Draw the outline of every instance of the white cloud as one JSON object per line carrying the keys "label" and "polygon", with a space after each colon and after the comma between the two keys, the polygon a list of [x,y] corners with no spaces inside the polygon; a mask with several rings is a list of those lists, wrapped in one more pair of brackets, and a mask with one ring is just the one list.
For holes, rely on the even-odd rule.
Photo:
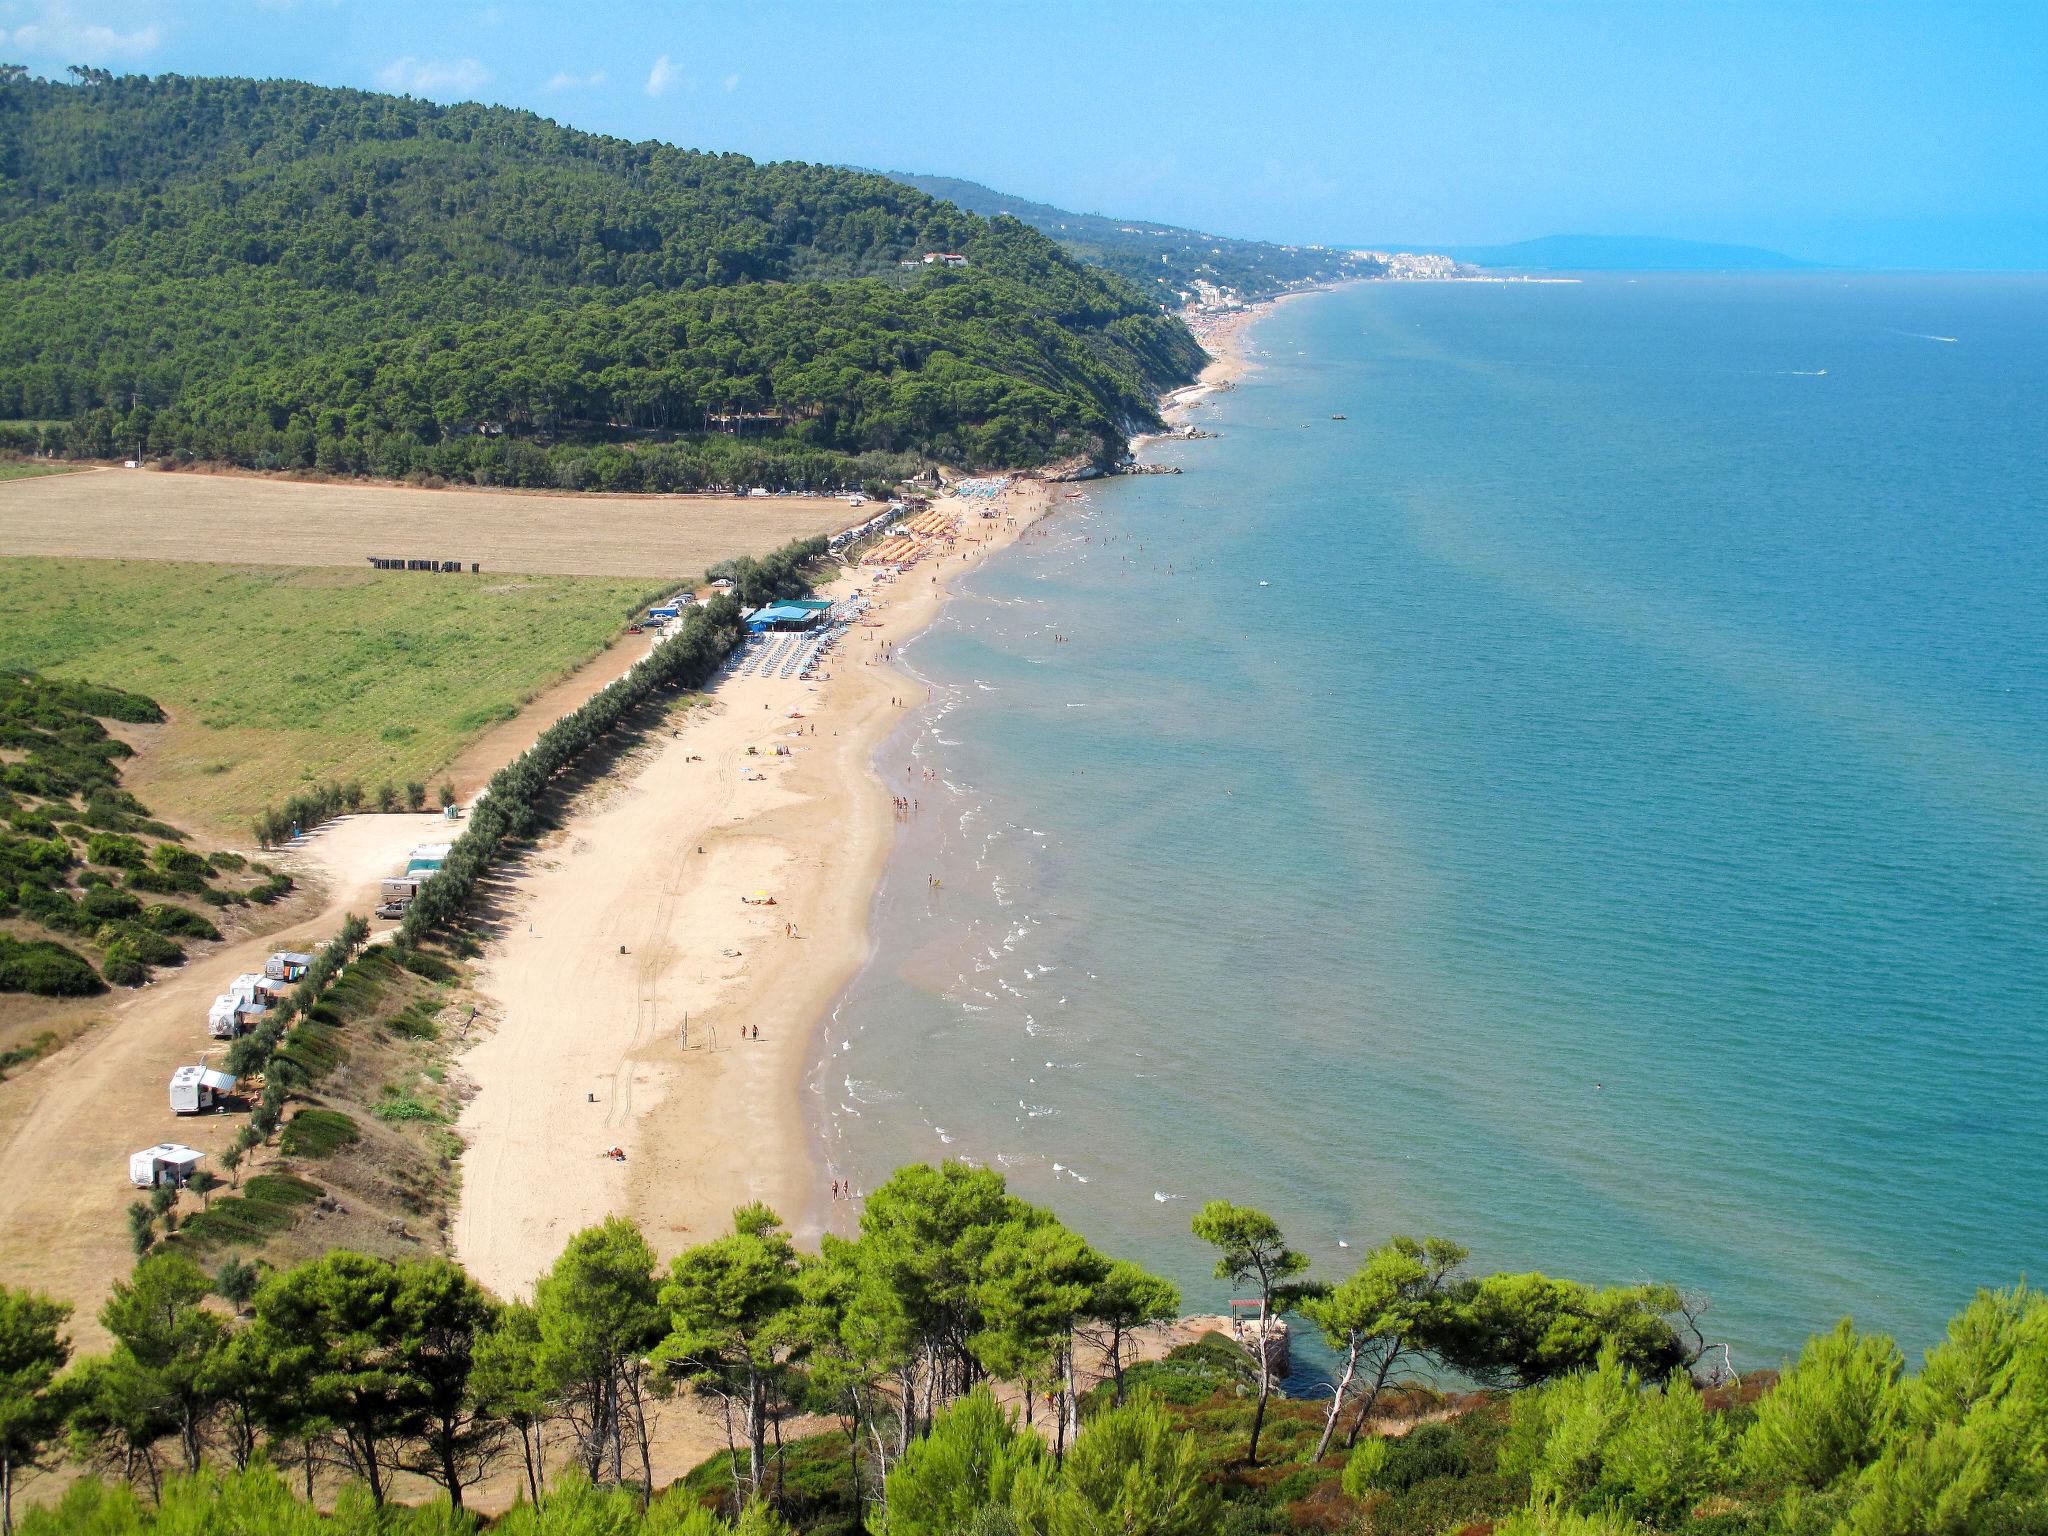
{"label": "white cloud", "polygon": [[741,81],[741,77],[737,72],[724,77],[722,81],[723,90],[729,94],[737,89]]}
{"label": "white cloud", "polygon": [[602,86],[607,78],[605,71],[599,70],[582,76],[569,72],[558,72],[542,83],[541,90],[551,93]]}
{"label": "white cloud", "polygon": [[378,72],[377,81],[388,89],[423,96],[453,92],[460,94],[474,93],[492,77],[490,71],[476,59],[465,57],[454,61],[424,60],[412,55],[404,55]]}
{"label": "white cloud", "polygon": [[27,57],[62,58],[64,62],[96,63],[143,56],[155,50],[162,39],[162,28],[154,22],[124,30],[99,22],[79,20],[68,0],[47,0],[35,9],[38,19],[15,28],[11,35],[0,27],[0,40]]}
{"label": "white cloud", "polygon": [[674,81],[674,71],[669,55],[664,53],[654,62],[646,82],[645,90],[648,95],[657,97],[666,93]]}

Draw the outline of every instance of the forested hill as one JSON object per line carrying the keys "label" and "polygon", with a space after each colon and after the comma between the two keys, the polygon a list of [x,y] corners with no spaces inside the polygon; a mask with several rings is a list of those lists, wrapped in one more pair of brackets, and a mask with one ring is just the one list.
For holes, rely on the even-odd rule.
{"label": "forested hill", "polygon": [[[976,467],[1118,452],[1126,427],[1149,420],[1154,393],[1190,377],[1202,356],[1188,332],[1120,278],[1080,264],[1019,220],[978,218],[881,176],[601,138],[522,112],[272,81],[88,74],[71,85],[0,73],[0,418],[62,426],[11,429],[11,441],[99,455],[130,452],[344,472],[639,489],[715,483],[836,484],[929,458]],[[964,270],[924,265],[928,250],[965,254]]]}
{"label": "forested hill", "polygon": [[1195,296],[1201,281],[1252,300],[1302,285],[1383,275],[1382,263],[1345,251],[1317,246],[1293,246],[1219,236],[1157,222],[1080,213],[1003,194],[978,183],[942,176],[891,174],[896,181],[986,217],[1014,217],[1046,235],[1081,260],[1113,271],[1164,303],[1177,304]]}

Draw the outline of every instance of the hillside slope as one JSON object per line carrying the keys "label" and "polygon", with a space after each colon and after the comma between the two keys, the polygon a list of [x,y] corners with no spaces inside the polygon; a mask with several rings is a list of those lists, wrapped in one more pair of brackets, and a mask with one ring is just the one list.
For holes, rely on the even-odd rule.
{"label": "hillside slope", "polygon": [[[426,473],[496,483],[662,489],[708,483],[837,484],[917,455],[976,465],[1117,452],[1127,427],[1149,421],[1154,393],[1190,376],[1202,356],[1186,330],[1116,277],[1084,266],[1017,220],[982,220],[877,176],[595,137],[523,112],[281,82],[95,75],[77,86],[20,78],[0,88],[0,417],[68,423],[37,442],[82,455],[130,452],[391,475]],[[965,270],[928,268],[917,259],[933,248],[965,253]]]}
{"label": "hillside slope", "polygon": [[1382,275],[1382,264],[1341,250],[1236,239],[1154,222],[1079,213],[1001,193],[980,184],[955,178],[890,172],[894,180],[987,218],[1014,217],[1060,244],[1071,256],[1116,273],[1165,305],[1174,306],[1197,293],[1197,283],[1205,283],[1247,299],[1265,297],[1300,285]]}

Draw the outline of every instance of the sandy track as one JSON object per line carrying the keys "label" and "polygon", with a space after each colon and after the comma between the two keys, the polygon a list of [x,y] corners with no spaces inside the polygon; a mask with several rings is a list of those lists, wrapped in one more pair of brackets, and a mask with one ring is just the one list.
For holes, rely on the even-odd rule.
{"label": "sandy track", "polygon": [[715,562],[848,526],[869,512],[828,497],[581,496],[298,482],[252,476],[100,469],[0,482],[0,554],[152,559],[245,564],[365,566],[369,556],[477,561],[485,571],[629,577],[696,577]]}
{"label": "sandy track", "polygon": [[207,1037],[206,1010],[234,975],[261,968],[266,955],[278,949],[314,949],[336,936],[345,912],[370,913],[378,880],[399,866],[410,846],[446,834],[440,816],[424,815],[358,815],[328,824],[307,837],[299,849],[267,856],[321,893],[317,912],[281,930],[217,947],[115,1003],[108,1020],[0,1088],[0,1158],[14,1174],[0,1209],[0,1282],[28,1286],[73,1304],[73,1342],[81,1355],[106,1347],[96,1315],[111,1287],[133,1264],[124,1210],[140,1194],[127,1183],[127,1156],[166,1139],[216,1154],[246,1121],[245,1114],[176,1117],[168,1107],[167,1086],[172,1071],[211,1050],[216,1063],[223,1046]]}

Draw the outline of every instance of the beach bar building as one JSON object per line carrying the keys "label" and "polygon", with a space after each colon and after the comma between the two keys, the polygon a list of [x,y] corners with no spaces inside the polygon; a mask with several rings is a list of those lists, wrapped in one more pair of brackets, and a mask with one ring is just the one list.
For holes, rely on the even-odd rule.
{"label": "beach bar building", "polygon": [[766,631],[808,631],[821,622],[829,611],[831,603],[820,600],[791,600],[764,606],[747,615],[746,622],[749,632],[758,633]]}
{"label": "beach bar building", "polygon": [[161,1185],[184,1187],[204,1154],[183,1144],[164,1143],[131,1154],[129,1167],[131,1184],[139,1188],[151,1188]]}

